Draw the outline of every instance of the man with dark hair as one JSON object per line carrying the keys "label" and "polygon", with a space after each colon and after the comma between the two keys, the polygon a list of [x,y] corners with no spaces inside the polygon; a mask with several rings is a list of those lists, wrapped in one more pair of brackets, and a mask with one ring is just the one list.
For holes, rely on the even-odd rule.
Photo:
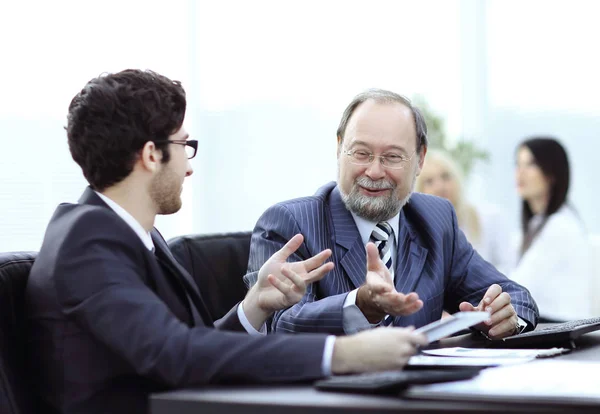
{"label": "man with dark hair", "polygon": [[[305,239],[290,261],[301,261],[324,249],[331,249],[334,268],[327,277],[309,285],[303,300],[289,308],[276,312],[272,328],[279,332],[315,332],[340,334],[357,332],[381,325],[422,326],[440,318],[444,309],[450,312],[484,310],[491,312],[491,318],[477,328],[492,338],[500,338],[534,328],[538,317],[537,306],[527,290],[500,273],[474,250],[458,227],[456,215],[450,203],[440,198],[413,193],[416,178],[421,171],[427,150],[427,128],[421,112],[406,98],[386,90],[370,90],[356,96],[345,110],[337,131],[338,151],[338,182],[326,184],[312,196],[280,203],[268,209],[258,221],[252,237],[248,273],[244,278],[248,285],[255,284],[260,266],[296,233],[302,233]],[[370,241],[376,244],[381,259],[374,268],[369,267],[365,247]]]}
{"label": "man with dark hair", "polygon": [[[189,160],[195,156],[198,142],[190,139],[183,126],[186,104],[185,94],[180,84],[150,71],[128,70],[92,79],[70,103],[67,130],[70,152],[90,184],[76,204],[60,204],[48,225],[41,249],[30,274],[26,291],[31,375],[43,399],[60,413],[146,413],[148,393],[172,388],[223,382],[275,382],[309,380],[335,373],[360,372],[401,368],[425,338],[406,329],[390,329],[341,338],[324,335],[264,335],[264,324],[274,311],[291,306],[304,296],[306,285],[323,277],[334,265],[322,263],[332,254],[327,249],[305,260],[285,263],[304,238],[297,234],[266,261],[257,274],[257,281],[244,300],[214,324],[190,275],[176,262],[163,238],[153,226],[156,214],[170,214],[180,210],[183,179],[193,173]],[[372,251],[372,262],[379,260]],[[383,348],[372,352],[376,345]]]}

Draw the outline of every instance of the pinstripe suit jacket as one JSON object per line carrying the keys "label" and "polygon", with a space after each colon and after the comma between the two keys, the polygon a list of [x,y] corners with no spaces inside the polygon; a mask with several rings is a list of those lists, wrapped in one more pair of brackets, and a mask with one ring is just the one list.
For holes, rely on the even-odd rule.
{"label": "pinstripe suit jacket", "polygon": [[[268,209],[260,218],[253,232],[250,253],[248,274],[244,277],[247,285],[255,283],[258,271],[264,262],[297,233],[302,233],[306,240],[289,261],[304,260],[325,249],[332,249],[335,268],[320,281],[309,286],[306,294],[298,304],[274,314],[272,330],[284,332],[325,332],[343,335],[342,307],[348,292],[363,285],[366,274],[366,257],[365,248],[352,216],[345,207],[335,181],[322,187],[312,196],[279,203]],[[528,329],[534,328],[538,318],[538,309],[528,290],[501,274],[474,250],[458,227],[456,214],[448,200],[415,192],[400,214],[397,258],[395,266],[395,282],[397,291],[407,293],[415,291],[424,302],[424,307],[414,314],[394,318],[394,325],[419,327],[439,319],[444,308],[452,314],[463,300],[477,305],[491,284],[498,283],[511,297],[511,301],[519,316],[528,322]]]}

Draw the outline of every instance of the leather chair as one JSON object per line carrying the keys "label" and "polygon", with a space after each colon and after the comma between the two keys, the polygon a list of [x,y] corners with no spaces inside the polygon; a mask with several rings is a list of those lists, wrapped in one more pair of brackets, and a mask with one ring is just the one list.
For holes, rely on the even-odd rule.
{"label": "leather chair", "polygon": [[0,413],[15,414],[45,413],[40,404],[34,397],[27,373],[25,330],[26,326],[24,307],[24,294],[29,273],[36,256],[36,252],[13,252],[11,253],[0,253]]}
{"label": "leather chair", "polygon": [[[25,333],[26,325],[24,304],[25,300],[24,295],[29,273],[37,254],[36,252],[0,253],[0,414],[28,414],[49,413],[54,412],[35,397],[34,388],[28,374]],[[187,269],[197,282],[214,321],[225,315],[233,306],[244,298],[247,290],[242,279],[246,271],[248,261],[251,232],[208,235],[194,235],[177,237],[169,241],[169,245],[178,261]]]}
{"label": "leather chair", "polygon": [[214,321],[225,315],[233,306],[244,298],[247,290],[242,278],[246,273],[250,246],[251,232],[238,232],[233,233],[179,236],[168,241],[169,247],[180,264],[192,275],[198,286],[207,307]]}

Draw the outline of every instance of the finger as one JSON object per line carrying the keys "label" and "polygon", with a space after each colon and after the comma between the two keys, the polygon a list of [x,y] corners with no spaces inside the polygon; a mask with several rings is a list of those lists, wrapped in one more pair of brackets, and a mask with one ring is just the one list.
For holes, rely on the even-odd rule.
{"label": "finger", "polygon": [[374,302],[375,301],[383,308],[390,311],[395,308],[403,306],[405,301],[405,296],[399,292],[393,291],[386,291],[388,292],[383,292],[374,298]]}
{"label": "finger", "polygon": [[278,278],[271,274],[270,273],[267,277],[268,282],[279,291],[286,296],[288,295],[291,289],[291,286],[280,280]]}
{"label": "finger", "polygon": [[515,318],[512,318],[504,320],[496,326],[489,330],[488,335],[493,338],[499,338],[512,335],[515,329],[517,322]]}
{"label": "finger", "polygon": [[485,294],[482,300],[482,303],[478,306],[480,310],[482,310],[494,301],[496,297],[502,293],[502,288],[497,284],[492,284],[488,289]]}
{"label": "finger", "polygon": [[414,347],[427,345],[428,341],[425,335],[421,333],[414,333],[414,327],[410,327],[402,328],[392,328],[398,330],[399,334],[402,338],[402,342],[404,342]]}
{"label": "finger", "polygon": [[282,266],[281,268],[281,272],[287,279],[291,281],[293,285],[297,287],[299,291],[302,291],[306,289],[306,284],[303,278],[296,273],[287,266]]}
{"label": "finger", "polygon": [[286,261],[288,257],[292,254],[302,245],[303,241],[303,234],[297,234],[289,240],[279,251],[275,254],[280,261]]}
{"label": "finger", "polygon": [[479,310],[478,307],[474,307],[471,303],[467,302],[461,302],[459,306],[459,310],[464,312],[477,311]]}
{"label": "finger", "polygon": [[506,292],[502,292],[501,294],[497,296],[491,304],[485,307],[485,311],[489,311],[492,315],[497,311],[504,308],[505,306],[510,304],[511,300],[510,295]]}
{"label": "finger", "polygon": [[425,334],[411,332],[410,338],[412,343],[416,346],[424,346],[428,344],[428,340]]}
{"label": "finger", "polygon": [[369,290],[373,294],[382,295],[388,293],[394,293],[394,290],[393,286],[387,283],[380,278],[372,277],[366,284]]}
{"label": "finger", "polygon": [[422,300],[417,300],[417,302],[408,306],[403,309],[403,311],[402,315],[405,316],[412,314],[418,311],[422,308],[424,304]]}
{"label": "finger", "polygon": [[379,252],[377,248],[374,243],[370,242],[366,244],[367,260],[367,271],[377,271],[382,268],[383,264],[379,255]]}
{"label": "finger", "polygon": [[513,318],[516,316],[516,312],[512,306],[509,304],[495,312],[490,319],[491,319],[491,323],[487,324],[493,327],[505,320]]}
{"label": "finger", "polygon": [[321,279],[334,268],[334,266],[333,262],[329,262],[324,264],[316,269],[310,272],[306,278],[304,279],[307,284],[312,283]]}
{"label": "finger", "polygon": [[414,301],[416,302],[406,303],[399,302],[393,305],[392,309],[388,313],[392,314],[396,316],[404,316],[409,315],[418,311],[423,307],[423,301],[419,300]]}
{"label": "finger", "polygon": [[405,301],[407,305],[413,304],[414,303],[419,300],[419,297],[417,293],[416,292],[412,292],[408,294],[407,293]]}
{"label": "finger", "polygon": [[395,316],[404,316],[413,313],[421,308],[424,303],[418,299],[418,295],[414,292],[410,294],[410,300],[407,300],[408,297],[398,292],[394,291],[385,293],[375,298],[375,301],[379,303],[382,308],[388,313]]}
{"label": "finger", "polygon": [[311,271],[321,265],[330,257],[332,253],[330,249],[327,249],[322,251],[318,254],[308,259],[301,262],[300,263],[304,265],[307,271]]}

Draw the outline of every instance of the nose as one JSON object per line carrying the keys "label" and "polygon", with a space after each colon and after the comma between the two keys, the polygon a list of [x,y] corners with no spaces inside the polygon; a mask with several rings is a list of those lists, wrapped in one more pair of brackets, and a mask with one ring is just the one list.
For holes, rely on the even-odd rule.
{"label": "nose", "polygon": [[193,173],[193,169],[189,160],[188,160],[186,172],[185,177],[188,177],[192,175]]}
{"label": "nose", "polygon": [[371,180],[376,181],[381,179],[385,177],[385,169],[381,163],[380,159],[377,158],[373,160],[373,161],[368,167],[366,171],[365,170],[365,175],[369,177]]}
{"label": "nose", "polygon": [[519,165],[518,164],[515,168],[515,177],[517,177],[518,178],[523,176],[523,168]]}

